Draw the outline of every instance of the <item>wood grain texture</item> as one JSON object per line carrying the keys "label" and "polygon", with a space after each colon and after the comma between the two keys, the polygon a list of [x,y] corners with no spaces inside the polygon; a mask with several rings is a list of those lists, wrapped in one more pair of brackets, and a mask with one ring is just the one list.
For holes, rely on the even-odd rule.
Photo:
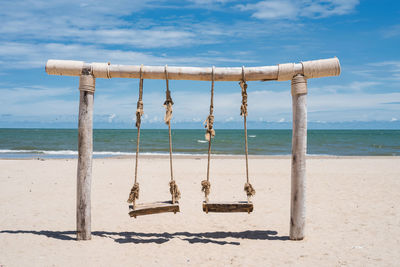
{"label": "wood grain texture", "polygon": [[[332,58],[328,59],[307,61],[299,63],[290,63],[271,66],[245,67],[245,76],[247,81],[274,80],[278,80],[282,81],[289,80],[296,74],[303,74],[307,73],[312,78],[335,76],[340,74],[340,64],[338,58]],[[93,75],[97,78],[140,78],[140,65],[120,65],[104,63],[86,63],[81,61],[59,60],[48,60],[46,67],[46,72],[50,75],[56,75],[79,76],[84,68],[89,67]],[[190,67],[168,66],[168,78],[171,80],[188,80],[211,81],[211,77],[212,67]],[[242,78],[242,67],[217,67],[215,70],[215,81],[240,81]],[[142,71],[142,75],[143,79],[165,79],[165,66],[143,66]]]}
{"label": "wood grain texture", "polygon": [[307,82],[306,78],[302,75],[296,75],[292,80],[293,119],[292,144],[291,180],[291,198],[290,231],[290,240],[301,240],[304,238],[305,222],[305,214],[306,174],[306,162],[307,140],[307,104],[306,93],[299,93],[302,92],[306,92]]}
{"label": "wood grain texture", "polygon": [[92,167],[93,137],[92,139],[93,117],[93,112],[94,92],[82,90],[82,88],[94,88],[95,78],[90,75],[82,75],[80,82],[80,95],[79,114],[78,137],[78,155],[77,178],[77,208],[76,213],[77,235],[77,240],[91,240],[91,189]]}
{"label": "wood grain texture", "polygon": [[245,212],[249,213],[253,211],[253,203],[245,201],[239,201],[235,202],[203,202],[203,211],[207,213],[210,212]]}
{"label": "wood grain texture", "polygon": [[180,212],[179,204],[178,202],[172,203],[172,201],[164,201],[166,202],[162,202],[146,203],[136,204],[134,210],[132,205],[129,206],[131,210],[129,211],[129,215],[132,217],[147,215],[163,213],[170,212]]}

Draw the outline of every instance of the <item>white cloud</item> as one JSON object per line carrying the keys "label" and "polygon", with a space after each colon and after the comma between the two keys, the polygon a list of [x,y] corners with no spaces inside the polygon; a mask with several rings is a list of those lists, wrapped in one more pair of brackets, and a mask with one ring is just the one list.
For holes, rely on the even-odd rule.
{"label": "white cloud", "polygon": [[175,64],[186,65],[195,63],[199,66],[207,64],[210,62],[251,62],[251,60],[220,57],[203,56],[195,57],[180,57],[156,56],[149,53],[138,52],[129,50],[111,49],[100,48],[94,45],[66,44],[51,43],[45,44],[34,44],[14,42],[0,43],[0,56],[4,61],[13,62],[13,64],[6,65],[4,64],[0,65],[0,69],[15,69],[44,68],[48,59],[82,60],[88,62],[110,62],[116,64],[137,64],[135,65],[143,64],[156,65]]}
{"label": "white cloud", "polygon": [[199,5],[207,5],[215,3],[223,3],[232,2],[232,0],[189,0],[189,1]]}
{"label": "white cloud", "polygon": [[340,93],[352,93],[365,90],[368,90],[382,84],[383,83],[372,81],[353,81],[348,84],[340,85],[329,85],[317,87],[311,87],[310,89],[313,94]]}
{"label": "white cloud", "polygon": [[400,61],[396,60],[390,60],[388,61],[384,61],[364,64],[362,69],[353,70],[352,73],[377,81],[387,82],[388,81],[396,81],[400,80]]}
{"label": "white cloud", "polygon": [[393,117],[390,121],[393,122],[398,120],[398,119]]}
{"label": "white cloud", "polygon": [[113,120],[116,116],[115,112],[114,114],[111,114],[108,118],[108,122],[111,123],[112,123]]}
{"label": "white cloud", "polygon": [[[319,89],[310,87],[308,100],[309,121],[323,121],[330,122],[334,121],[385,120],[393,117],[392,121],[400,117],[400,112],[397,105],[388,105],[383,103],[390,103],[400,99],[400,92],[372,94],[366,90],[327,92],[315,95],[314,91]],[[50,118],[61,120],[70,120],[77,117],[79,93],[76,87],[66,88],[57,88],[53,86],[9,87],[1,83],[0,114],[11,114],[15,116],[35,116],[46,120]],[[292,107],[290,90],[280,92],[251,90],[248,97],[248,103],[249,121],[268,121],[285,122],[290,121],[292,114]],[[132,124],[136,107],[136,97],[133,92],[127,95],[126,91],[122,94],[114,94],[113,92],[122,90],[121,86],[113,82],[113,91],[106,90],[108,85],[103,85],[96,90],[94,111],[95,119],[107,122],[114,122],[117,117],[120,122]],[[209,112],[209,90],[195,90],[187,87],[187,83],[173,85],[172,97],[175,103],[173,117],[173,122],[199,122],[199,128]],[[239,92],[226,92],[218,90],[215,95],[214,104],[214,113],[216,122],[242,121],[240,114],[240,108],[241,96]],[[165,97],[165,92],[161,89],[158,91],[144,92],[144,111],[143,124],[162,123],[164,118],[165,110],[162,104]]]}
{"label": "white cloud", "polygon": [[288,19],[297,17],[298,12],[296,8],[291,1],[262,1],[255,4],[239,5],[238,7],[243,11],[254,11],[252,16],[259,19],[282,19],[280,18]]}
{"label": "white cloud", "polygon": [[281,1],[275,0],[266,0],[254,4],[238,5],[238,8],[243,11],[249,11],[253,12],[252,16],[259,19],[296,19],[300,17],[321,18],[336,15],[342,15],[351,13],[359,3],[359,0],[285,0]]}
{"label": "white cloud", "polygon": [[400,35],[400,24],[396,24],[398,25],[393,25],[389,27],[382,31],[383,35],[385,38],[389,38],[396,37]]}

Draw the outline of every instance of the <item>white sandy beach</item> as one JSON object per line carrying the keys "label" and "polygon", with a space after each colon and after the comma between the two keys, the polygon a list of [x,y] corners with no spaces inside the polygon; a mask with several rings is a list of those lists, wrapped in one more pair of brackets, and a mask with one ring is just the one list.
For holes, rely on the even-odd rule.
{"label": "white sandy beach", "polygon": [[[153,215],[131,219],[128,215],[128,205],[126,201],[133,182],[134,162],[132,158],[118,159],[95,159],[93,165],[92,192],[92,241],[75,241],[76,160],[57,159],[47,160],[0,160],[0,266],[227,266],[346,266],[400,266],[400,157],[310,157],[307,162],[307,214],[306,239],[302,241],[289,241],[290,157],[254,157],[250,159],[250,176],[257,192],[254,199],[255,209],[252,214],[203,214],[201,206],[203,199],[200,183],[206,172],[206,158],[180,157],[174,160],[175,177],[182,193],[181,213]],[[211,162],[211,200],[237,200],[246,198],[243,189],[244,180],[244,159],[219,157]],[[147,157],[140,160],[139,179],[141,187],[140,201],[169,200],[169,160],[164,157]]]}

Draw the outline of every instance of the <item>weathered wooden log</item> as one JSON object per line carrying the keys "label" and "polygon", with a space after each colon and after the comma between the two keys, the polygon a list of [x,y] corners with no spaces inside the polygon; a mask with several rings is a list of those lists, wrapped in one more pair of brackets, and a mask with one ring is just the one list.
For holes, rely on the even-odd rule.
{"label": "weathered wooden log", "polygon": [[132,217],[136,218],[136,216],[155,214],[169,212],[173,212],[175,213],[180,211],[179,204],[178,202],[172,203],[172,201],[167,201],[163,202],[145,203],[140,204],[136,204],[134,210],[132,205],[130,206],[131,210],[129,211],[129,215]]}
{"label": "weathered wooden log", "polygon": [[92,165],[92,157],[93,145],[92,141],[93,115],[93,107],[95,84],[95,78],[93,77],[88,69],[84,69],[80,78],[79,88],[80,92],[79,117],[78,136],[78,156],[77,179],[77,208],[76,212],[77,232],[77,240],[91,240],[91,187]]}
{"label": "weathered wooden log", "polygon": [[[278,80],[280,81],[289,80],[297,74],[302,74],[310,78],[314,78],[332,76],[336,76],[340,74],[340,64],[337,58],[326,59],[302,62],[297,64],[293,63],[281,64],[274,66],[246,67],[244,73],[247,81],[266,80]],[[82,61],[56,60],[48,60],[46,67],[46,72],[51,75],[80,76],[83,68],[89,68],[95,78],[139,78],[140,74],[140,65],[116,65],[105,63],[85,63]],[[168,78],[171,80],[190,80],[211,81],[212,67],[176,67],[168,66]],[[239,81],[243,78],[242,67],[231,67],[227,68],[215,68],[215,81]],[[142,75],[143,79],[165,79],[165,66],[142,66]]]}
{"label": "weathered wooden log", "polygon": [[203,202],[203,211],[207,213],[210,212],[219,212],[217,213],[224,212],[245,212],[249,213],[253,211],[253,203],[245,201],[238,201],[236,202]]}
{"label": "weathered wooden log", "polygon": [[304,238],[305,218],[305,202],[306,180],[306,161],[307,139],[307,104],[306,100],[307,92],[307,80],[303,75],[297,74],[292,80],[291,87],[292,85],[293,115],[292,148],[291,179],[291,206],[290,229],[290,240],[301,240]]}

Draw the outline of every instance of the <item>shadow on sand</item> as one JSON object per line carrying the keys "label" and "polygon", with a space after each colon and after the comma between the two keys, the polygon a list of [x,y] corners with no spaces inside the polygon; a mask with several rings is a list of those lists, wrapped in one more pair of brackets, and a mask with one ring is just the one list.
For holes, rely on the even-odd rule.
{"label": "shadow on sand", "polygon": [[[165,233],[149,233],[125,232],[92,231],[92,235],[112,239],[116,242],[121,244],[128,243],[134,243],[138,244],[143,243],[154,243],[161,244],[169,241],[174,238],[178,238],[192,244],[197,243],[211,243],[221,245],[240,245],[240,242],[236,241],[229,241],[221,240],[227,238],[257,240],[279,240],[284,241],[289,240],[289,236],[278,236],[276,231],[264,230],[247,230],[249,231],[235,232],[227,232],[223,231],[196,233],[185,232]],[[44,230],[40,231],[26,230],[2,230],[0,234],[31,234],[43,236],[60,240],[76,240],[75,231],[50,231]]]}

